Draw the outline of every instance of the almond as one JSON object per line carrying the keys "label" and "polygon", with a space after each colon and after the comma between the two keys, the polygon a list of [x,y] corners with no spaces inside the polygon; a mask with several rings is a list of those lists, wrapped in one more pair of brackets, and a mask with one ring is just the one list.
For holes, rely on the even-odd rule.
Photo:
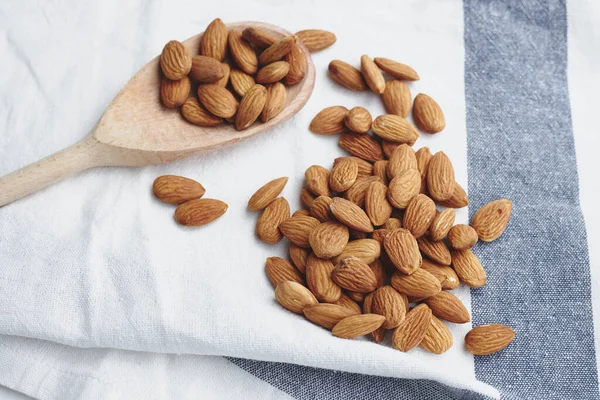
{"label": "almond", "polygon": [[264,86],[257,84],[247,91],[241,100],[236,115],[235,125],[237,130],[244,130],[251,126],[258,118],[262,111],[266,102],[267,95],[267,91]]}
{"label": "almond", "polygon": [[453,194],[455,182],[454,170],[451,162],[445,153],[440,151],[433,156],[429,164],[427,175],[427,187],[433,199],[437,201],[441,201],[448,200]]}
{"label": "almond", "polygon": [[388,229],[376,229],[372,234],[372,236],[371,237],[382,245],[383,245],[385,238],[385,236],[392,230]]}
{"label": "almond", "polygon": [[373,136],[367,134],[351,133],[353,134],[345,133],[340,136],[338,143],[340,146],[351,154],[365,160],[374,162],[383,159],[383,156],[381,146]]}
{"label": "almond", "polygon": [[202,198],[188,201],[178,206],[175,212],[175,219],[179,224],[187,226],[200,226],[208,224],[221,216],[227,211],[228,205],[220,200],[212,199],[207,199]]}
{"label": "almond", "polygon": [[386,319],[382,326],[385,329],[393,329],[400,325],[404,320],[406,316],[406,307],[405,298],[400,294],[391,286],[382,286],[373,293],[371,306],[370,309],[372,313],[383,315]]}
{"label": "almond", "polygon": [[419,135],[415,128],[407,120],[400,116],[391,114],[387,114],[376,117],[372,124],[372,130],[374,134],[385,140],[397,143],[406,143],[412,145],[417,139]]}
{"label": "almond", "polygon": [[387,168],[387,174],[390,180],[392,179],[404,171],[411,170],[418,170],[418,165],[415,152],[411,147],[406,144],[401,144],[393,151],[389,158]]}
{"label": "almond", "polygon": [[460,284],[459,278],[455,272],[451,267],[439,264],[436,263],[425,258],[422,262],[421,269],[425,270],[437,278],[440,283],[443,290],[452,290],[458,287]]}
{"label": "almond", "polygon": [[318,304],[317,300],[311,292],[305,287],[297,282],[289,281],[285,281],[278,284],[275,290],[275,298],[283,307],[292,312],[301,314],[303,312],[304,308]]}
{"label": "almond", "polygon": [[481,264],[477,256],[470,250],[453,250],[451,253],[452,265],[456,273],[462,282],[473,288],[478,288],[484,286],[486,282],[486,273]]}
{"label": "almond", "polygon": [[329,180],[329,171],[323,167],[316,165],[312,165],[306,170],[305,175],[305,181],[308,188],[314,195],[319,196],[329,196],[330,192],[328,184]]}
{"label": "almond", "polygon": [[279,228],[285,237],[295,244],[301,247],[309,247],[309,243],[308,239],[311,232],[314,228],[320,224],[318,220],[309,216],[296,216],[286,220],[279,225]]}
{"label": "almond", "polygon": [[296,216],[300,215],[307,216],[312,216],[309,210],[303,209],[298,209],[300,210],[296,210],[292,215],[293,217]]}
{"label": "almond", "polygon": [[175,40],[172,40],[165,45],[160,57],[160,63],[161,69],[166,78],[173,80],[179,80],[185,77],[189,73],[192,66],[192,58],[188,50],[179,42]]}
{"label": "almond", "polygon": [[266,261],[266,272],[269,279],[275,288],[280,282],[287,281],[293,281],[304,285],[304,279],[292,264],[288,261],[279,257],[269,257]]}
{"label": "almond", "polygon": [[256,76],[256,82],[263,84],[269,84],[277,82],[284,78],[289,73],[290,65],[285,61],[279,61],[271,63],[265,66],[259,70]]}
{"label": "almond", "polygon": [[348,257],[355,257],[361,259],[364,263],[369,264],[378,259],[381,253],[381,248],[380,243],[372,239],[361,239],[350,241],[342,253],[331,260],[337,264],[341,260]]}
{"label": "almond", "polygon": [[319,304],[307,307],[303,311],[306,318],[312,322],[327,329],[333,329],[334,326],[343,319],[353,315],[357,315],[356,311],[334,304]]}
{"label": "almond", "polygon": [[214,84],[210,84],[206,85],[200,85],[198,88],[198,96],[203,106],[211,113],[222,118],[228,118],[232,117],[236,114],[239,104],[233,95],[227,89]]}
{"label": "almond", "polygon": [[437,317],[444,320],[455,323],[465,323],[470,321],[469,313],[464,305],[456,296],[449,292],[445,291],[442,291],[434,296],[429,297],[424,301],[430,308],[433,314]]}
{"label": "almond", "polygon": [[283,84],[279,82],[267,86],[267,99],[264,107],[260,117],[262,122],[266,122],[272,119],[280,113],[283,109],[285,107],[287,95],[286,90]]}
{"label": "almond", "polygon": [[230,72],[230,76],[231,84],[235,92],[240,96],[244,96],[248,90],[254,86],[255,82],[253,77],[238,69],[232,69]]}
{"label": "almond", "polygon": [[471,226],[462,224],[458,224],[451,228],[451,229],[448,233],[448,241],[451,247],[457,250],[466,250],[471,248],[477,243],[478,237],[477,232]]}
{"label": "almond", "polygon": [[409,202],[404,215],[403,224],[404,228],[410,231],[416,239],[421,236],[428,230],[436,215],[436,207],[434,202],[427,196],[423,194],[418,194]]}
{"label": "almond", "polygon": [[365,335],[379,328],[385,322],[385,317],[375,314],[362,314],[348,317],[342,320],[334,326],[332,332],[334,336],[342,338],[353,338]]}
{"label": "almond", "polygon": [[420,176],[417,170],[411,169],[410,170],[402,171],[390,181],[388,191],[388,199],[392,206],[402,209],[406,208],[413,197],[419,193],[420,185]]}
{"label": "almond", "polygon": [[218,61],[211,57],[203,56],[194,56],[192,59],[192,66],[190,72],[190,76],[195,80],[204,83],[213,83],[221,79],[225,76],[225,71],[221,62]]}
{"label": "almond", "polygon": [[428,147],[421,147],[415,154],[417,162],[417,168],[421,175],[421,186],[420,193],[427,193],[427,183],[426,178],[429,165],[432,155]]}
{"label": "almond", "polygon": [[346,128],[344,121],[348,111],[346,107],[340,106],[331,106],[333,107],[328,107],[319,112],[313,119],[310,124],[309,129],[314,133],[324,135],[330,135],[345,132]]}
{"label": "almond", "polygon": [[[382,326],[369,334],[372,340],[379,344],[384,340],[386,330]],[[367,314],[371,313],[372,298],[375,292],[372,292],[365,296],[363,301],[362,310],[363,314]]]}
{"label": "almond", "polygon": [[362,107],[354,107],[349,111],[345,117],[345,124],[348,129],[354,132],[359,133],[364,133],[368,132],[371,128],[372,121],[372,117],[368,110]]}
{"label": "almond", "polygon": [[403,322],[394,330],[392,338],[392,343],[395,348],[401,351],[406,352],[419,345],[425,336],[430,325],[432,313],[430,309],[424,304],[420,304],[412,309],[406,316]]}
{"label": "almond", "polygon": [[424,337],[420,344],[426,351],[436,354],[441,354],[447,351],[453,344],[453,338],[451,332],[445,325],[445,324],[436,317],[432,315],[430,324]]}
{"label": "almond", "polygon": [[201,184],[194,180],[180,176],[170,175],[166,175],[156,178],[153,184],[153,195],[163,202],[173,204],[181,204],[191,200],[199,198],[203,196],[205,192],[205,188]]}
{"label": "almond", "polygon": [[382,226],[389,218],[393,210],[391,205],[387,199],[387,186],[380,182],[376,181],[370,184],[365,195],[365,206],[366,214],[374,226]]}
{"label": "almond", "polygon": [[257,190],[252,196],[248,202],[248,209],[252,211],[257,211],[263,209],[269,205],[283,190],[288,181],[288,177],[282,177],[273,180],[267,183]]}
{"label": "almond", "polygon": [[281,197],[271,202],[263,211],[259,217],[256,224],[256,234],[261,241],[272,244],[278,243],[283,238],[282,234],[278,229],[281,223],[290,218],[290,211],[289,204],[285,198]]}
{"label": "almond", "polygon": [[434,219],[430,227],[430,238],[434,241],[438,241],[443,239],[448,233],[454,224],[456,213],[454,209],[448,208],[438,213]]}
{"label": "almond", "polygon": [[339,60],[332,60],[329,65],[329,75],[334,81],[350,90],[357,91],[364,91],[368,88],[360,71],[349,64]]}
{"label": "almond", "polygon": [[390,80],[385,84],[385,88],[382,96],[382,100],[387,113],[397,115],[405,119],[409,114],[411,109],[412,101],[410,90],[404,82],[397,80]]}
{"label": "almond", "polygon": [[334,269],[334,265],[328,260],[318,258],[314,253],[311,253],[307,259],[306,268],[306,280],[309,288],[316,298],[325,302],[335,302],[341,297],[341,289],[332,279],[332,272]]}
{"label": "almond", "polygon": [[258,69],[258,60],[256,54],[251,46],[247,41],[243,39],[241,33],[236,30],[230,30],[228,37],[228,43],[231,54],[237,66],[244,72],[251,75],[255,74]]}
{"label": "almond", "polygon": [[181,79],[176,81],[163,78],[161,82],[160,92],[162,103],[168,108],[177,108],[183,104],[187,99],[189,95],[191,86],[189,78],[186,76]]}
{"label": "almond", "polygon": [[390,75],[398,79],[412,81],[419,80],[419,76],[415,70],[409,66],[392,60],[390,59],[377,57],[373,60],[379,68]]}
{"label": "almond", "polygon": [[304,207],[309,208],[311,207],[313,202],[315,198],[308,190],[303,188],[301,191],[300,195],[301,203],[302,203]]}
{"label": "almond", "polygon": [[400,143],[396,143],[385,140],[382,140],[381,143],[382,149],[386,158],[392,157],[391,156],[391,155],[396,148],[401,145]]}
{"label": "almond", "polygon": [[383,266],[382,262],[380,260],[376,260],[373,262],[368,264],[371,269],[376,277],[377,282],[377,286],[378,288],[383,286],[387,283],[388,279],[387,273]]}
{"label": "almond", "polygon": [[418,237],[417,241],[419,249],[423,254],[432,260],[440,264],[445,265],[450,265],[451,259],[450,251],[446,245],[443,241],[431,241],[428,237],[423,236],[419,238]]}
{"label": "almond", "polygon": [[184,103],[181,108],[181,112],[184,118],[189,122],[199,126],[210,127],[216,126],[222,123],[222,119],[213,115],[204,108],[198,101],[195,97],[189,97]]}
{"label": "almond", "polygon": [[446,200],[442,201],[437,201],[441,206],[453,208],[459,208],[466,207],[469,203],[467,195],[463,188],[459,184],[455,182],[452,194],[450,198]]}
{"label": "almond", "polygon": [[387,170],[388,160],[378,160],[380,161],[376,161],[373,165],[373,175],[379,177],[379,178],[383,184],[387,185],[388,181],[387,174]]}
{"label": "almond", "polygon": [[351,188],[358,176],[358,164],[355,158],[348,157],[342,159],[336,164],[333,167],[329,179],[329,187],[336,192],[343,192]]}
{"label": "almond", "polygon": [[402,223],[400,219],[392,217],[393,218],[389,218],[383,226],[383,228],[388,229],[392,229],[403,228]]}
{"label": "almond", "polygon": [[309,242],[310,246],[317,257],[325,259],[329,259],[342,253],[348,242],[349,238],[349,232],[347,226],[335,221],[328,221],[322,223],[312,230],[309,236]]}
{"label": "almond", "polygon": [[330,206],[331,212],[335,218],[345,225],[352,229],[362,232],[372,232],[373,228],[367,214],[359,206],[348,200],[338,197],[332,199]]}
{"label": "almond", "polygon": [[507,199],[499,199],[486,204],[477,211],[471,220],[471,225],[476,231],[480,240],[487,242],[495,240],[502,235],[509,221],[512,208],[512,202]]}
{"label": "almond", "polygon": [[369,234],[367,233],[351,229],[349,230],[350,234],[350,237],[352,240],[363,239],[369,238]]}
{"label": "almond", "polygon": [[421,93],[415,97],[413,107],[413,120],[419,129],[428,133],[435,133],[439,132],[445,128],[445,117],[438,103],[429,96]]}
{"label": "almond", "polygon": [[395,267],[400,271],[406,274],[413,274],[421,265],[422,260],[416,240],[408,230],[400,228],[393,230],[386,235],[384,241],[384,247],[387,254]]}
{"label": "almond", "polygon": [[353,157],[352,156],[348,157],[339,157],[334,160],[334,167],[340,162],[341,162],[346,159],[352,159],[357,162],[358,168],[358,177],[371,176],[372,174],[373,169],[373,165],[367,161],[357,157]]}
{"label": "almond", "polygon": [[332,33],[327,31],[315,29],[308,30],[304,30],[300,31],[295,34],[299,40],[304,44],[311,53],[322,50],[332,45],[336,40],[336,36]]}
{"label": "almond", "polygon": [[360,314],[361,313],[361,309],[359,305],[357,303],[344,293],[342,292],[340,298],[336,301],[332,303],[347,308],[351,310],[356,314]]}
{"label": "almond", "polygon": [[223,78],[215,82],[214,83],[222,87],[227,87],[231,70],[229,64],[225,63],[221,63],[222,69],[223,67],[224,74]]}
{"label": "almond", "polygon": [[262,52],[259,58],[259,62],[261,65],[265,65],[273,63],[280,60],[290,52],[292,48],[296,43],[296,36],[288,36],[281,39],[274,43]]}
{"label": "almond", "polygon": [[289,257],[296,268],[303,274],[305,273],[306,265],[307,260],[309,255],[309,250],[304,248],[299,247],[292,243],[289,243]]}
{"label": "almond", "polygon": [[397,272],[392,276],[391,283],[392,287],[399,292],[413,297],[426,298],[435,295],[441,291],[441,285],[438,279],[430,273],[420,267],[410,275],[406,275],[402,273]]}
{"label": "almond", "polygon": [[227,52],[227,38],[228,34],[226,26],[221,19],[217,18],[210,23],[202,36],[200,52],[203,56],[211,57],[219,61],[223,61]]}
{"label": "almond", "polygon": [[377,66],[370,57],[364,54],[361,58],[361,71],[365,81],[369,87],[374,93],[381,94],[383,93],[386,85],[383,76],[381,72]]}
{"label": "almond", "polygon": [[465,337],[465,346],[467,351],[475,355],[487,355],[495,353],[507,347],[513,340],[515,336],[515,332],[510,328],[506,326],[498,324],[490,324],[476,327],[469,331]]}
{"label": "almond", "polygon": [[302,49],[298,44],[294,44],[289,52],[286,56],[285,60],[290,66],[289,72],[284,81],[288,85],[294,85],[300,82],[304,77],[306,73],[307,67],[307,62],[306,55]]}
{"label": "almond", "polygon": [[247,41],[253,45],[259,48],[266,48],[270,46],[276,42],[278,38],[270,32],[264,29],[256,27],[249,27],[244,29],[242,33],[242,37]]}
{"label": "almond", "polygon": [[329,196],[320,196],[313,200],[310,210],[310,214],[321,222],[324,222],[334,220],[334,218],[331,212],[330,207],[332,200]]}

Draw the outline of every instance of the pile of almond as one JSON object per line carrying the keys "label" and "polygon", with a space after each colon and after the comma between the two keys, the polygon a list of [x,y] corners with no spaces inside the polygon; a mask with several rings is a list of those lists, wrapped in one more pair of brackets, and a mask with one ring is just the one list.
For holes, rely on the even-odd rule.
{"label": "pile of almond", "polygon": [[[304,78],[307,67],[306,55],[297,42],[302,42],[309,51],[317,51],[328,47],[336,41],[335,35],[322,30],[305,30],[286,37],[260,28],[250,27],[243,30],[228,30],[225,24],[218,18],[210,23],[203,35],[198,55],[192,56],[183,44],[174,40],[166,44],[160,57],[160,64],[163,75],[160,92],[163,104],[169,108],[179,108],[185,120],[197,125],[207,127],[217,126],[225,121],[235,124],[236,129],[241,130],[248,128],[259,118],[265,123],[278,115],[286,104],[286,85],[295,85]],[[191,89],[197,83],[197,89]]]}

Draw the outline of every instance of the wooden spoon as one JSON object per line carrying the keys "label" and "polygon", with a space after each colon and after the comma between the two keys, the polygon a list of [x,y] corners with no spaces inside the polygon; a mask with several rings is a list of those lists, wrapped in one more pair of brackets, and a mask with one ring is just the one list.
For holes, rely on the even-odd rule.
{"label": "wooden spoon", "polygon": [[[154,58],[139,71],[113,100],[93,130],[79,142],[39,161],[0,178],[0,207],[33,193],[67,176],[93,167],[106,166],[138,166],[165,163],[232,144],[265,131],[290,118],[304,106],[312,92],[315,80],[315,69],[307,48],[301,46],[307,57],[307,71],[303,80],[294,86],[286,87],[287,97],[286,105],[279,115],[265,123],[257,122],[246,130],[238,131],[231,125],[204,128],[188,123],[178,111],[165,108],[160,101],[160,76],[159,57]],[[241,30],[250,26],[264,28],[280,38],[291,34],[276,26],[258,22],[241,22],[228,25],[229,29]],[[202,33],[183,42],[192,55],[198,55]]]}

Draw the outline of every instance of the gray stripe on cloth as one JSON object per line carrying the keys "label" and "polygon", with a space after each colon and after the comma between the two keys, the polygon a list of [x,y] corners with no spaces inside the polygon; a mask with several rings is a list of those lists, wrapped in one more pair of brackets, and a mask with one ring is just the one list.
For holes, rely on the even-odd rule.
{"label": "gray stripe on cloth", "polygon": [[508,348],[492,356],[476,357],[475,368],[478,379],[498,388],[505,399],[599,399],[590,288],[590,272],[585,225],[579,203],[578,179],[567,82],[567,18],[565,1],[555,0],[501,1],[464,0],[465,68],[470,214],[489,201],[503,196],[513,200],[513,211],[509,227],[500,239],[487,244],[478,244],[475,249],[488,273],[488,283],[484,288],[471,290],[473,325],[499,322],[514,327],[517,337]]}

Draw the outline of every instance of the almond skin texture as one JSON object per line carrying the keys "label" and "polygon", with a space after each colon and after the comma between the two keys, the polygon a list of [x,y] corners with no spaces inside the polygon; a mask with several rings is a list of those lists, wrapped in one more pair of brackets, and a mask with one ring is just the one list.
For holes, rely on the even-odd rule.
{"label": "almond skin texture", "polygon": [[354,257],[346,257],[337,264],[330,276],[337,285],[349,291],[361,293],[369,293],[376,289],[377,285],[377,281],[373,272],[367,264],[358,258]]}
{"label": "almond skin texture", "polygon": [[294,44],[289,52],[285,57],[285,61],[290,65],[289,71],[284,81],[288,85],[294,85],[300,82],[304,77],[306,73],[307,67],[307,62],[306,55],[302,49],[298,44]]}
{"label": "almond skin texture", "polygon": [[318,304],[317,300],[311,292],[305,287],[297,282],[289,281],[285,281],[278,284],[275,290],[275,298],[283,307],[292,312],[302,314],[304,309],[304,308]]}
{"label": "almond skin texture", "polygon": [[487,355],[495,353],[507,347],[514,339],[515,333],[512,329],[506,326],[498,324],[491,324],[489,325],[483,325],[473,328],[465,337],[465,346],[467,351],[475,355]]}
{"label": "almond skin texture", "polygon": [[334,265],[328,260],[318,258],[315,254],[311,254],[307,259],[306,268],[306,280],[310,290],[318,300],[329,303],[337,301],[341,295],[341,289],[332,279],[332,272],[334,269]]}
{"label": "almond skin texture", "polygon": [[283,190],[288,181],[288,177],[282,177],[273,180],[267,183],[257,190],[252,196],[248,202],[248,209],[252,211],[257,211],[263,209],[269,205]]}
{"label": "almond skin texture", "polygon": [[329,65],[329,75],[334,81],[350,90],[357,91],[363,91],[369,89],[360,71],[349,64],[339,60],[332,60]]}
{"label": "almond skin texture", "polygon": [[438,241],[434,242],[425,236],[423,236],[419,238],[418,237],[417,241],[419,249],[422,253],[430,259],[440,264],[445,265],[451,265],[451,256],[450,251],[446,245],[443,241]]}
{"label": "almond skin texture", "polygon": [[212,199],[195,199],[186,202],[177,207],[175,214],[175,219],[179,224],[187,226],[200,226],[208,224],[221,216],[227,211],[228,205],[220,200]]}
{"label": "almond skin texture", "polygon": [[215,82],[214,83],[222,87],[227,87],[231,70],[231,67],[226,63],[221,63],[222,69],[223,67],[224,74],[223,78]]}
{"label": "almond skin texture", "polygon": [[243,39],[241,33],[236,30],[229,31],[228,39],[229,49],[236,64],[243,72],[252,75],[256,73],[258,69],[258,60],[256,54],[251,46],[247,41]]}
{"label": "almond skin texture", "polygon": [[439,264],[436,263],[425,258],[422,262],[421,269],[425,270],[437,278],[440,283],[443,290],[452,290],[456,288],[460,285],[460,281],[455,271],[451,267]]}
{"label": "almond skin texture", "polygon": [[305,317],[312,322],[327,329],[333,329],[334,326],[343,319],[357,314],[355,311],[345,307],[334,304],[318,304],[313,306],[307,307],[303,310]]}
{"label": "almond skin texture", "polygon": [[251,126],[258,118],[262,111],[266,102],[267,96],[267,91],[265,87],[257,84],[247,91],[240,102],[237,112],[235,124],[237,130],[244,130]]}
{"label": "almond skin texture", "polygon": [[499,199],[486,204],[477,211],[471,221],[471,225],[477,233],[480,240],[487,242],[495,240],[502,235],[509,221],[512,210],[512,201],[505,199]]}
{"label": "almond skin texture", "polygon": [[192,59],[192,66],[190,72],[191,78],[202,83],[213,83],[221,79],[225,76],[225,70],[221,62],[214,59],[215,58],[204,56],[194,56]]}
{"label": "almond skin texture", "polygon": [[393,229],[402,228],[402,222],[400,219],[392,217],[393,218],[389,218],[383,226],[383,228],[388,229]]}
{"label": "almond skin texture", "polygon": [[266,243],[274,244],[279,242],[283,238],[282,234],[278,228],[281,223],[290,218],[290,211],[289,204],[285,198],[281,197],[271,202],[263,211],[259,217],[256,224],[256,233],[260,240]]}
{"label": "almond skin texture", "polygon": [[322,135],[330,135],[345,132],[347,129],[344,122],[346,116],[348,112],[347,108],[342,106],[331,106],[333,107],[328,107],[319,112],[313,119],[310,124],[309,128],[311,132]]}
{"label": "almond skin texture", "polygon": [[383,155],[381,146],[377,140],[369,134],[349,133],[343,133],[340,137],[338,142],[340,146],[351,154],[364,160],[374,162],[383,159]]}
{"label": "almond skin texture", "polygon": [[404,171],[413,169],[414,170],[418,170],[418,165],[415,151],[411,147],[406,144],[402,144],[394,149],[389,158],[387,166],[387,174],[390,180],[392,179]]}
{"label": "almond skin texture", "polygon": [[333,167],[329,179],[329,185],[334,192],[343,192],[351,188],[358,176],[358,164],[354,158],[349,157],[341,159],[336,165],[335,163]]}
{"label": "almond skin texture", "polygon": [[[369,334],[370,338],[378,344],[382,342],[385,336],[386,331],[382,326]],[[371,313],[372,298],[375,293],[376,292],[372,292],[365,296],[362,306],[362,310],[363,314],[367,314]]]}
{"label": "almond skin texture", "polygon": [[361,314],[361,309],[359,305],[357,303],[344,293],[342,291],[342,293],[340,297],[337,301],[332,303],[347,308],[351,310],[356,314]]}
{"label": "almond skin texture", "polygon": [[414,69],[407,65],[385,58],[377,57],[373,60],[379,68],[390,75],[398,79],[412,81],[419,80],[419,76]]}
{"label": "almond skin texture", "polygon": [[317,165],[313,165],[308,168],[305,172],[305,181],[308,188],[314,195],[319,196],[330,196],[329,184],[329,172],[326,168]]}
{"label": "almond skin texture", "polygon": [[390,80],[385,84],[385,88],[382,96],[382,100],[387,113],[397,115],[405,119],[409,114],[411,109],[412,101],[410,90],[404,82],[397,80]]}
{"label": "almond skin texture", "polygon": [[365,335],[379,328],[385,322],[385,317],[375,314],[362,314],[348,317],[342,320],[334,326],[332,332],[334,336],[342,338],[353,338]]}
{"label": "almond skin texture", "polygon": [[364,263],[369,264],[378,259],[381,253],[381,246],[376,240],[370,239],[361,239],[350,241],[342,253],[331,260],[337,264],[341,260],[348,257],[355,257],[361,259]]}
{"label": "almond skin texture", "polygon": [[478,288],[484,286],[486,282],[486,273],[481,264],[477,256],[470,250],[453,250],[451,253],[453,267],[460,280],[468,286],[472,288]]}
{"label": "almond skin texture", "polygon": [[262,52],[259,58],[259,63],[262,65],[267,65],[275,62],[280,60],[290,52],[292,48],[296,43],[296,36],[288,36],[279,40],[270,46]]}
{"label": "almond skin texture", "polygon": [[312,230],[317,227],[320,223],[317,219],[309,216],[296,216],[286,220],[279,225],[279,228],[285,237],[298,246],[303,247],[309,247],[309,243],[308,239]]}
{"label": "almond skin texture", "polygon": [[308,216],[312,216],[309,210],[303,209],[298,209],[300,210],[296,210],[292,215],[292,217],[299,216],[297,215]]}
{"label": "almond skin texture", "polygon": [[163,202],[171,204],[181,204],[193,199],[197,199],[203,196],[205,192],[205,188],[199,183],[194,180],[180,176],[167,175],[156,178],[153,184],[153,195]]}
{"label": "almond skin texture", "polygon": [[368,132],[371,128],[372,121],[372,117],[369,111],[362,107],[353,107],[347,114],[345,118],[345,124],[347,128],[353,132],[358,133],[364,133]]}
{"label": "almond skin texture", "polygon": [[420,344],[426,351],[436,354],[441,354],[447,351],[453,344],[453,338],[451,332],[445,325],[445,324],[436,317],[432,315],[430,324],[424,338],[423,339]]}
{"label": "almond skin texture", "polygon": [[285,106],[286,102],[287,94],[285,87],[282,83],[277,82],[267,86],[267,99],[264,106],[263,110],[260,116],[262,122],[266,122],[272,119],[276,116],[282,111]]}
{"label": "almond skin texture", "polygon": [[224,118],[228,118],[232,117],[236,114],[239,104],[233,95],[225,88],[212,84],[200,85],[198,88],[198,96],[203,106],[211,113],[218,117]]}
{"label": "almond skin texture", "polygon": [[400,228],[393,230],[386,235],[384,241],[384,247],[387,254],[395,267],[401,272],[405,274],[412,274],[421,266],[422,258],[416,240],[408,230]]}
{"label": "almond skin texture", "polygon": [[381,72],[377,66],[371,58],[364,54],[361,58],[361,71],[365,81],[369,87],[374,93],[379,94],[383,94],[385,87],[385,81]]}
{"label": "almond skin texture", "polygon": [[232,86],[235,92],[240,96],[244,96],[248,90],[254,86],[255,82],[253,77],[238,69],[232,69],[230,72],[230,78]]}
{"label": "almond skin texture", "polygon": [[445,117],[439,105],[430,96],[420,93],[415,97],[413,107],[413,120],[419,129],[425,132],[434,134],[439,132],[445,128]]}
{"label": "almond skin texture", "polygon": [[396,291],[392,286],[383,286],[376,290],[372,295],[372,297],[370,309],[372,313],[383,315],[386,319],[382,326],[385,329],[393,329],[400,325],[404,320],[406,316],[406,305],[405,300],[401,294]]}
{"label": "almond skin texture", "polygon": [[189,122],[199,126],[209,127],[213,127],[218,125],[222,123],[222,119],[212,114],[205,109],[199,102],[195,97],[189,97],[184,103],[181,107],[181,113],[185,119]]}
{"label": "almond skin texture", "polygon": [[385,238],[385,236],[392,230],[386,229],[375,229],[371,236],[371,238],[383,245]]}
{"label": "almond skin texture", "polygon": [[336,36],[332,33],[327,31],[315,29],[310,29],[308,30],[303,30],[296,33],[295,35],[307,48],[311,53],[322,50],[332,45],[336,40]]}
{"label": "almond skin texture", "polygon": [[371,176],[373,171],[373,165],[369,162],[357,157],[349,156],[351,157],[339,157],[334,160],[334,167],[340,162],[346,159],[352,159],[356,161],[358,166],[358,177]]}
{"label": "almond skin texture", "polygon": [[448,200],[452,195],[454,190],[455,180],[454,170],[451,161],[444,152],[437,152],[431,159],[428,169],[427,176],[427,187],[433,199],[437,201],[441,201]]}
{"label": "almond skin texture", "polygon": [[276,42],[278,38],[269,32],[261,28],[253,27],[247,27],[242,33],[242,37],[247,41],[253,45],[259,48],[266,48],[270,46]]}
{"label": "almond skin texture", "polygon": [[166,78],[162,78],[160,90],[162,103],[168,108],[174,109],[182,105],[187,99],[190,92],[191,84],[189,78],[186,76],[177,81],[173,81]]}
{"label": "almond skin texture", "polygon": [[186,76],[190,71],[192,64],[192,58],[188,50],[179,42],[174,40],[167,43],[163,49],[160,58],[160,63],[161,69],[166,78],[173,80],[179,80]]}
{"label": "almond skin texture", "polygon": [[227,48],[227,39],[228,33],[225,24],[218,18],[211,22],[203,34],[201,43],[200,52],[203,56],[211,57],[222,62],[226,56]]}
{"label": "almond skin texture", "polygon": [[451,247],[457,250],[466,250],[471,248],[477,243],[478,237],[477,232],[471,226],[462,224],[458,224],[451,228],[448,234],[448,241]]}
{"label": "almond skin texture", "polygon": [[372,232],[373,228],[369,219],[365,211],[351,201],[338,197],[334,197],[330,205],[330,209],[334,217],[343,224],[352,229],[362,232]]}
{"label": "almond skin texture", "polygon": [[387,199],[387,186],[380,182],[372,182],[368,188],[365,197],[365,206],[366,214],[374,226],[382,226],[389,218],[393,210],[392,206]]}
{"label": "almond skin texture", "polygon": [[434,296],[425,299],[425,303],[429,306],[435,316],[444,320],[455,323],[465,323],[470,321],[469,313],[463,303],[455,296],[451,293],[446,291],[442,291]]}
{"label": "almond skin texture", "polygon": [[415,196],[419,193],[420,185],[420,175],[417,170],[411,169],[412,170],[407,170],[400,173],[390,181],[388,191],[388,200],[395,208],[405,209],[413,198]]}
{"label": "almond skin texture", "polygon": [[425,298],[438,294],[441,290],[441,284],[437,278],[425,270],[420,268],[410,275],[407,275],[397,272],[392,276],[391,283],[392,287],[400,293],[402,293],[412,297]]}
{"label": "almond skin texture", "polygon": [[454,209],[448,208],[438,213],[434,219],[430,227],[430,237],[433,241],[437,241],[441,240],[446,237],[453,225],[455,220],[456,213]]}
{"label": "almond skin texture", "polygon": [[309,208],[311,207],[313,202],[315,199],[314,195],[308,190],[304,188],[301,190],[300,197],[301,203],[302,203],[304,207]]}
{"label": "almond skin texture", "polygon": [[320,221],[320,222],[324,222],[334,220],[334,218],[331,212],[330,207],[332,200],[329,196],[318,196],[312,203],[310,210],[310,215],[314,217]]}
{"label": "almond skin texture", "polygon": [[388,279],[388,275],[384,267],[382,262],[380,260],[376,260],[373,262],[368,264],[371,269],[372,270],[376,277],[377,282],[377,286],[378,288],[383,286],[387,283]]}
{"label": "almond skin texture", "polygon": [[436,210],[435,203],[427,196],[423,194],[417,194],[409,203],[404,215],[403,224],[404,228],[410,231],[416,239],[417,238],[424,235],[427,230],[428,230],[436,215]]}
{"label": "almond skin texture", "polygon": [[415,154],[417,162],[417,168],[421,175],[421,186],[420,193],[427,193],[427,183],[426,178],[429,165],[432,155],[428,147],[421,147]]}
{"label": "almond skin texture", "polygon": [[387,171],[388,160],[378,160],[380,161],[376,161],[373,165],[373,175],[379,177],[382,183],[386,185],[388,184]]}
{"label": "almond skin texture", "polygon": [[453,208],[461,208],[466,207],[469,203],[467,195],[463,188],[459,184],[455,182],[455,183],[451,197],[449,199],[442,201],[437,201],[441,206]]}
{"label": "almond skin texture", "polygon": [[392,343],[395,348],[403,352],[406,352],[419,345],[425,336],[430,325],[432,313],[430,309],[424,304],[420,304],[412,309],[406,316],[405,320],[395,329],[392,338]]}
{"label": "almond skin texture", "polygon": [[289,257],[292,262],[297,269],[303,274],[305,273],[306,265],[307,260],[309,255],[309,250],[304,248],[299,247],[292,243],[290,243],[289,248]]}
{"label": "almond skin texture", "polygon": [[271,63],[265,66],[259,70],[256,76],[256,82],[263,84],[269,84],[274,83],[281,80],[289,73],[290,65],[285,61],[279,61]]}
{"label": "almond skin texture", "polygon": [[405,119],[400,116],[391,114],[387,114],[376,117],[372,124],[372,130],[374,134],[385,140],[396,143],[404,143],[412,145],[417,139],[419,135],[415,128]]}
{"label": "almond skin texture", "polygon": [[396,148],[401,145],[400,143],[396,143],[385,140],[382,140],[382,144],[381,142],[383,152],[384,152],[385,157],[389,159],[391,155]]}
{"label": "almond skin texture", "polygon": [[268,277],[274,287],[276,287],[280,282],[287,281],[293,281],[304,285],[304,279],[292,264],[288,261],[279,257],[269,257],[266,261],[266,265],[265,269]]}
{"label": "almond skin texture", "polygon": [[349,238],[349,232],[347,226],[335,221],[328,221],[322,223],[312,230],[309,236],[309,242],[310,246],[317,257],[325,259],[332,258],[342,253],[348,242]]}
{"label": "almond skin texture", "polygon": [[344,194],[344,198],[351,201],[360,207],[363,207],[365,200],[367,191],[370,185],[374,182],[381,182],[379,178],[375,176],[362,176],[357,179],[350,189],[347,190]]}

